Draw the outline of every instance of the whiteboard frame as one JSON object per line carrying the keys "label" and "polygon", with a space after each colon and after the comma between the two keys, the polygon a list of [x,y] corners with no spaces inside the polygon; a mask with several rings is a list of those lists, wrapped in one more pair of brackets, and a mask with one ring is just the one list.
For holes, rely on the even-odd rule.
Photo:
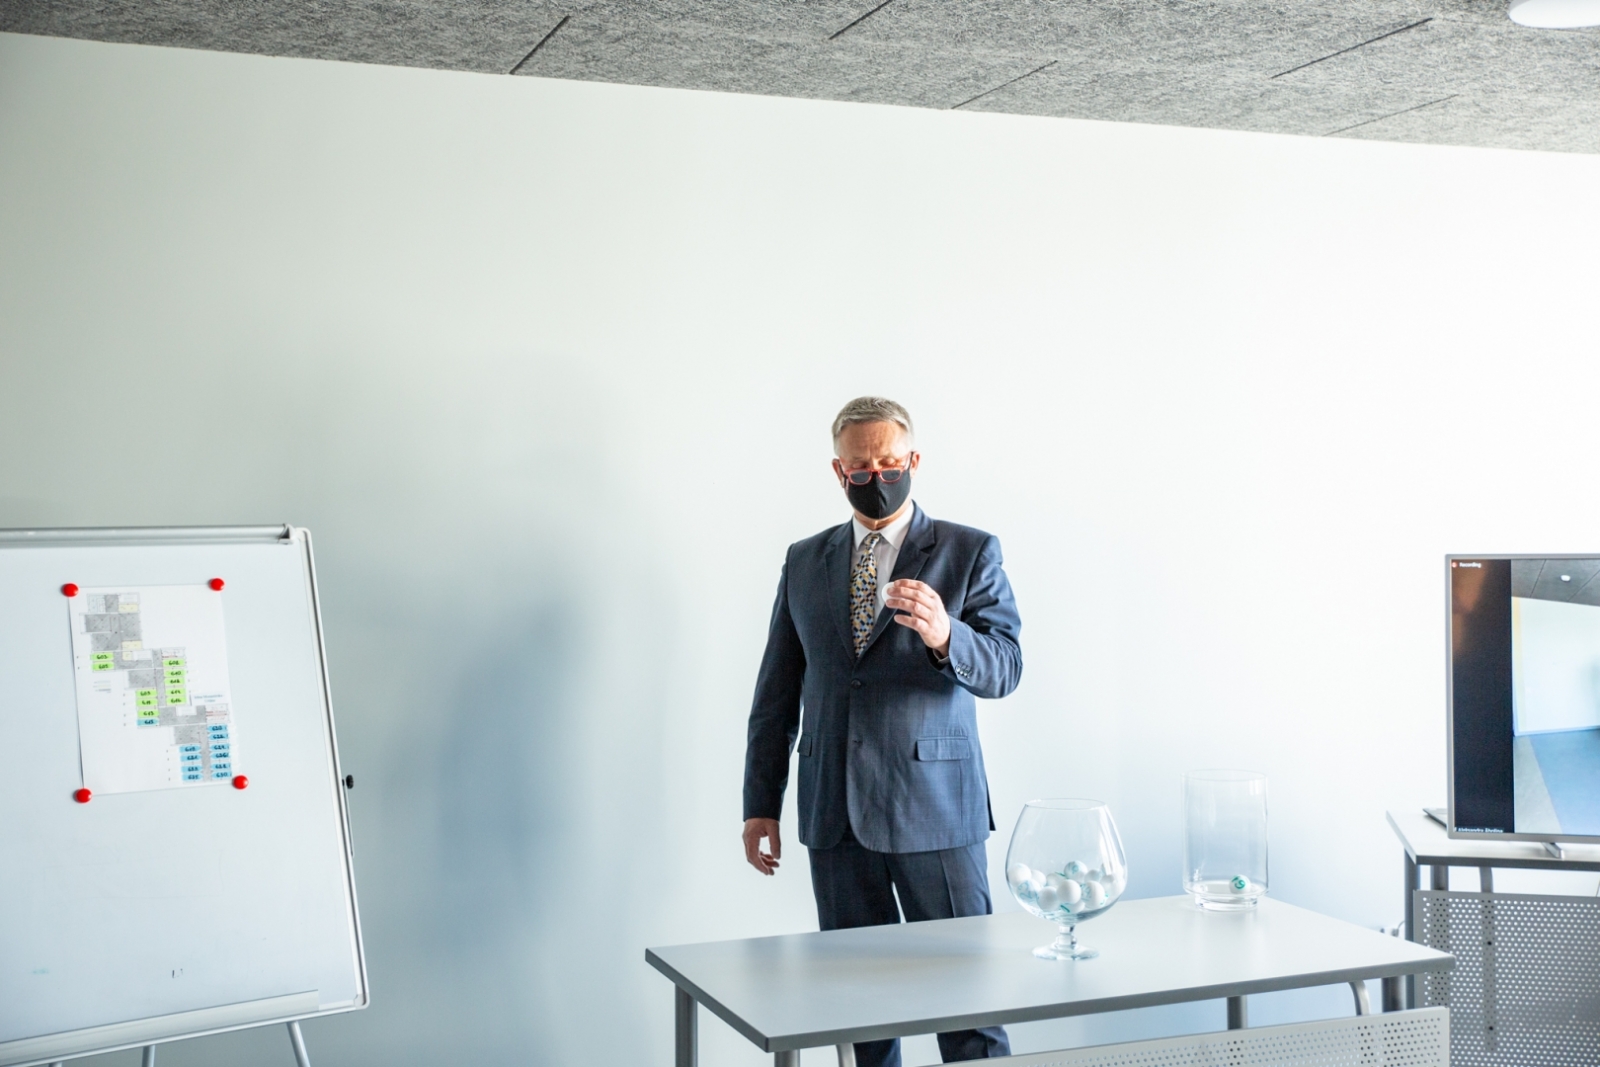
{"label": "whiteboard frame", "polygon": [[311,534],[308,529],[283,524],[263,526],[46,528],[38,529],[0,529],[0,550],[33,546],[148,545],[281,543],[301,540],[316,642],[325,734],[333,762],[345,880],[355,947],[359,994],[355,1001],[323,1009],[316,1005],[316,991],[312,991],[68,1031],[0,1043],[0,1067],[37,1067],[77,1058],[263,1026],[291,1023],[364,1009],[370,1004],[370,991],[359,915],[344,773],[338,751]]}

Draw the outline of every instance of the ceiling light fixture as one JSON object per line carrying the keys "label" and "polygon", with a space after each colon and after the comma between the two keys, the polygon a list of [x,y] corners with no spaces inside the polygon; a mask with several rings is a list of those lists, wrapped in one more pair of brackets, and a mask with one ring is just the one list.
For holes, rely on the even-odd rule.
{"label": "ceiling light fixture", "polygon": [[1511,0],[1508,16],[1516,23],[1533,28],[1554,29],[1571,29],[1596,26],[1600,26],[1600,0]]}
{"label": "ceiling light fixture", "polygon": [[1560,575],[1560,580],[1563,582],[1571,582],[1571,576],[1566,574]]}

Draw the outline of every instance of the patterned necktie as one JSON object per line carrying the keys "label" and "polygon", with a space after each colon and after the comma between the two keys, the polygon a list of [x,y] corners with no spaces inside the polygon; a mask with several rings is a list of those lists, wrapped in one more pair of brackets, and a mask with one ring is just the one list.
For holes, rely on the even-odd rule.
{"label": "patterned necktie", "polygon": [[858,657],[864,652],[874,626],[876,616],[877,564],[874,549],[882,539],[879,532],[870,532],[862,541],[851,575],[850,596],[851,623],[855,652]]}

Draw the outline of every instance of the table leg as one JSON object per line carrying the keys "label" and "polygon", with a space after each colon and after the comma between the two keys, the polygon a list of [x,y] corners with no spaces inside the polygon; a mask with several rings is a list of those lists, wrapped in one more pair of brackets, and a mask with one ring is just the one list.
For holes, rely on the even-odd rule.
{"label": "table leg", "polygon": [[776,1051],[774,1061],[775,1067],[800,1067],[800,1050]]}
{"label": "table leg", "polygon": [[1246,996],[1241,995],[1227,997],[1227,1028],[1231,1030],[1248,1028]]}
{"label": "table leg", "polygon": [[[1416,862],[1408,852],[1404,858],[1404,893],[1403,920],[1406,939],[1415,942],[1419,939],[1415,919],[1415,892],[1420,886],[1420,871]],[[1410,1008],[1415,1006],[1415,976],[1409,975],[1401,979],[1400,1002],[1398,1008]],[[1389,1001],[1386,985],[1385,1010],[1396,1010],[1388,1008]]]}
{"label": "table leg", "polygon": [[689,993],[680,987],[675,986],[675,1067],[696,1067],[698,1054],[697,1003]]}
{"label": "table leg", "polygon": [[1403,883],[1404,897],[1402,912],[1405,938],[1412,941],[1418,940],[1414,920],[1414,908],[1415,902],[1413,894],[1419,885],[1419,871],[1417,863],[1406,853],[1404,860],[1404,879]]}
{"label": "table leg", "polygon": [[1392,1012],[1404,1010],[1405,1002],[1405,980],[1399,977],[1382,978],[1381,997],[1381,1010],[1385,1012]]}
{"label": "table leg", "polygon": [[1349,982],[1353,993],[1355,1002],[1355,1012],[1357,1016],[1371,1015],[1371,1010],[1369,996],[1366,984],[1364,980]]}
{"label": "table leg", "polygon": [[156,1057],[156,1046],[152,1045],[143,1047],[141,1059],[141,1067],[155,1067]]}
{"label": "table leg", "polygon": [[1435,891],[1449,891],[1449,866],[1440,864],[1431,865],[1431,889]]}
{"label": "table leg", "polygon": [[842,1043],[837,1046],[837,1054],[839,1067],[856,1067],[856,1060],[853,1043]]}

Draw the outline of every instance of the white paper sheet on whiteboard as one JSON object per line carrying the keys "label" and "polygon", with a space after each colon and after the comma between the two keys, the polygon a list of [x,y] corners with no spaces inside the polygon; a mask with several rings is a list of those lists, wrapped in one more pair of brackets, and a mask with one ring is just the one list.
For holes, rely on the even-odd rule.
{"label": "white paper sheet on whiteboard", "polygon": [[68,600],[75,668],[80,745],[84,785],[96,794],[226,784],[234,777],[238,751],[233,719],[222,608],[223,593],[202,585],[85,588]]}

